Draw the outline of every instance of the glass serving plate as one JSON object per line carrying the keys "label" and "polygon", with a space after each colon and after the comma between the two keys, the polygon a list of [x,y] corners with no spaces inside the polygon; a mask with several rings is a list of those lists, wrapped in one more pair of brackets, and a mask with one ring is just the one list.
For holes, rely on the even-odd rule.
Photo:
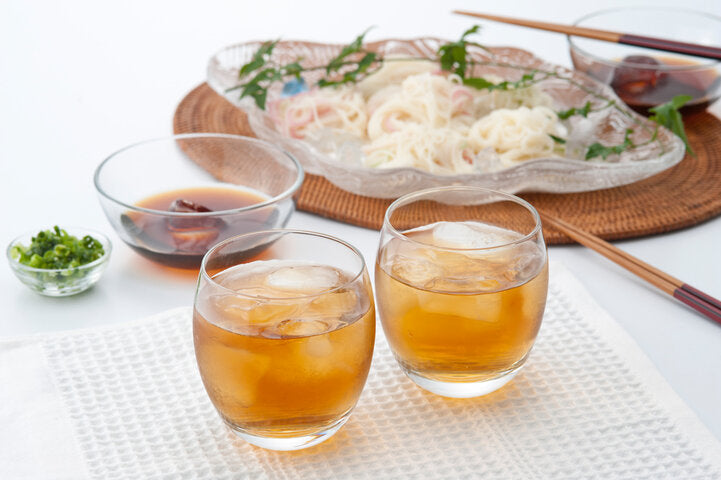
{"label": "glass serving plate", "polygon": [[[240,99],[239,90],[227,90],[239,83],[238,69],[249,61],[262,42],[250,42],[226,47],[211,58],[208,67],[208,83],[217,92],[247,113],[250,126],[258,137],[272,142],[295,155],[309,173],[323,176],[340,188],[356,194],[381,198],[393,198],[420,189],[445,185],[472,185],[501,190],[511,193],[528,191],[562,193],[589,191],[629,184],[656,174],[678,163],[684,156],[684,143],[671,132],[663,128],[659,129],[657,139],[652,140],[655,125],[629,109],[610,88],[581,73],[547,63],[524,50],[507,47],[469,50],[474,59],[489,64],[476,67],[475,76],[494,75],[514,82],[530,71],[552,71],[554,76],[535,84],[552,97],[556,111],[583,106],[588,101],[597,106],[614,99],[618,108],[606,108],[584,117],[576,114],[563,122],[569,130],[566,147],[571,156],[567,158],[534,158],[495,172],[449,175],[437,175],[415,168],[373,168],[361,166],[360,145],[339,138],[336,143],[320,147],[282,134],[266,112],[258,108],[250,98]],[[324,65],[338,54],[343,45],[324,44],[299,41],[281,41],[275,47],[271,61],[283,64],[301,58],[304,66]],[[433,38],[419,38],[408,40],[385,40],[368,44],[368,48],[385,55],[434,58],[438,47],[447,42]],[[622,144],[628,128],[635,130],[632,138],[635,144],[647,144],[605,159],[583,160],[586,148],[597,141],[607,146]],[[276,84],[268,92],[268,102],[281,97],[282,84]],[[305,78],[310,85],[318,79],[309,74]]]}

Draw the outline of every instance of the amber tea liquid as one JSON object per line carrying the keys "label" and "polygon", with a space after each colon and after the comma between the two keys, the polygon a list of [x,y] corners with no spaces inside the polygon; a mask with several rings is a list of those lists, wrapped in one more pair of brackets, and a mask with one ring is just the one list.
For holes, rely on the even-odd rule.
{"label": "amber tea liquid", "polygon": [[[348,274],[333,267],[280,260],[254,262],[230,268],[213,277],[214,281],[228,289],[227,293],[205,297],[200,291],[193,320],[195,351],[202,379],[211,400],[225,421],[234,429],[245,434],[261,437],[300,437],[343,423],[358,400],[369,370],[375,333],[375,318],[372,296],[360,282],[330,291],[334,285],[347,285]],[[252,296],[280,298],[260,300]],[[233,295],[234,290],[244,295]]]}
{"label": "amber tea liquid", "polygon": [[482,250],[446,250],[433,247],[451,244],[455,248],[482,248],[485,241],[510,241],[521,236],[513,232],[475,222],[441,222],[403,234],[411,241],[394,238],[381,249],[376,267],[376,289],[379,313],[386,336],[402,368],[422,387],[426,383],[470,383],[491,381],[514,373],[522,366],[534,342],[540,327],[546,301],[548,274],[545,252],[534,243],[524,243],[486,252]]}

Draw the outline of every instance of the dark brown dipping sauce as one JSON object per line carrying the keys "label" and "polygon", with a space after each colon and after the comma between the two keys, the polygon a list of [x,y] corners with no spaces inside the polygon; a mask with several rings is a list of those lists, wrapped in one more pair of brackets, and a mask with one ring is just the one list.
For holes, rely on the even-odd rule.
{"label": "dark brown dipping sauce", "polygon": [[[701,64],[690,60],[666,57],[630,56],[622,60],[635,64],[631,66],[620,66],[615,70],[611,84],[617,95],[633,109],[643,114],[648,114],[648,108],[667,102],[676,95],[690,95],[693,99],[684,107],[684,111],[705,109],[713,98],[712,97],[721,82],[721,78],[713,68],[688,71],[654,71],[653,68],[660,65],[677,66],[692,66]],[[649,64],[649,68],[642,67]]]}
{"label": "dark brown dipping sauce", "polygon": [[[121,223],[136,245],[129,245],[144,257],[167,266],[179,268],[198,268],[205,253],[217,242],[232,236],[273,227],[277,214],[274,205],[253,210],[232,214],[208,215],[191,218],[179,216],[172,217],[144,212],[126,212],[121,218]],[[137,202],[135,206],[159,211],[194,212],[219,212],[251,206],[267,201],[269,198],[259,193],[222,187],[203,187],[177,190],[160,193]]]}
{"label": "dark brown dipping sauce", "polygon": [[213,211],[220,211],[241,208],[245,207],[266,201],[268,197],[263,196],[259,193],[224,187],[198,187],[170,191],[157,194],[146,198],[136,203],[136,206],[153,210],[170,211],[170,207],[172,203],[179,199],[190,201],[203,206]]}

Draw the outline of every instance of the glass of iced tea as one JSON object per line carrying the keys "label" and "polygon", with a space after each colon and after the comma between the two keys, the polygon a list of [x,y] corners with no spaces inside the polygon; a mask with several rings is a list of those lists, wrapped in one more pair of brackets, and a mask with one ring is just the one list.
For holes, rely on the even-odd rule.
{"label": "glass of iced tea", "polygon": [[375,273],[378,310],[385,335],[401,368],[420,387],[437,394],[450,397],[474,397],[489,393],[501,387],[513,378],[526,361],[540,327],[546,301],[548,277],[547,256],[539,215],[529,203],[513,195],[477,187],[452,186],[428,189],[403,196],[390,205],[384,219]]}
{"label": "glass of iced tea", "polygon": [[202,380],[210,399],[224,421],[238,436],[255,445],[276,450],[295,450],[318,444],[333,435],[347,420],[363,389],[371,363],[375,334],[375,313],[371,285],[362,255],[350,244],[325,234],[291,230],[270,230],[237,236],[220,243],[207,252],[202,262],[194,305],[193,332],[196,357]]}

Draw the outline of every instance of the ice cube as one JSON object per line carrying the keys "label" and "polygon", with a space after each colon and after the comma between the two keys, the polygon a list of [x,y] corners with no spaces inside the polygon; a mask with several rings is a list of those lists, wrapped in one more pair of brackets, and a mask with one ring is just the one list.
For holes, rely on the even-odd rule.
{"label": "ice cube", "polygon": [[220,295],[213,298],[214,305],[219,314],[217,322],[222,328],[239,333],[248,334],[244,326],[263,326],[281,322],[297,315],[300,311],[300,306],[295,302],[271,301],[232,295]]}
{"label": "ice cube", "polygon": [[294,265],[281,267],[270,273],[266,278],[266,285],[276,291],[292,293],[303,295],[311,294],[329,290],[342,284],[343,280],[339,271],[330,267],[318,265]]}
{"label": "ice cube", "polygon": [[258,305],[258,301],[250,298],[233,295],[215,295],[209,298],[215,308],[221,315],[225,315],[234,318],[244,317],[250,309]]}
{"label": "ice cube", "polygon": [[455,293],[468,293],[491,292],[499,290],[502,284],[497,279],[491,278],[485,278],[477,272],[471,271],[466,273],[455,271],[452,275],[445,275],[437,277],[427,284],[426,288],[434,291]]}
{"label": "ice cube", "polygon": [[[429,257],[425,255],[420,255],[412,257],[398,254],[389,259],[391,275],[408,284],[423,288],[430,288],[433,282],[443,274],[443,269],[438,265]],[[421,253],[420,250],[416,253]]]}
{"label": "ice cube", "polygon": [[251,296],[257,295],[263,296],[256,290],[264,286],[263,281],[264,277],[273,267],[270,261],[257,261],[249,263],[237,265],[229,268],[213,276],[213,280],[227,289],[236,291]]}
{"label": "ice cube", "polygon": [[438,222],[432,230],[433,241],[434,245],[443,248],[453,248],[474,249],[487,248],[505,244],[518,238],[518,234],[514,232],[478,222]]}
{"label": "ice cube", "polygon": [[306,319],[288,319],[279,323],[272,328],[273,333],[283,337],[302,337],[318,335],[329,331],[329,325],[326,321],[315,319],[310,320]]}
{"label": "ice cube", "polygon": [[465,295],[455,299],[433,295],[423,296],[419,297],[421,311],[439,315],[470,319],[470,320],[488,322],[496,322],[502,319],[503,306],[500,295]]}
{"label": "ice cube", "polygon": [[239,404],[244,407],[251,407],[256,403],[258,395],[258,384],[271,366],[271,357],[236,348],[225,348],[216,355],[212,355],[211,358],[223,358],[225,363],[223,369],[214,369],[215,381],[211,382],[211,387],[214,391],[215,397],[219,399],[222,404]]}
{"label": "ice cube", "polygon": [[317,336],[308,337],[302,351],[306,355],[314,357],[328,357],[332,355],[334,351],[330,337],[327,335],[315,335]]}
{"label": "ice cube", "polygon": [[534,277],[541,269],[543,265],[544,257],[543,252],[534,244],[529,242],[518,246],[514,249],[514,257],[510,262],[510,267],[507,276],[509,282],[523,283]]}
{"label": "ice cube", "polygon": [[260,325],[278,324],[296,316],[300,313],[300,307],[297,303],[293,302],[264,301],[258,303],[258,305],[249,311],[247,317],[249,324]]}
{"label": "ice cube", "polygon": [[438,291],[455,292],[473,292],[494,290],[498,287],[497,277],[502,274],[502,270],[498,271],[493,264],[485,261],[486,252],[480,253],[476,252],[470,253],[428,248],[424,249],[416,249],[414,258],[405,259],[400,263],[393,266],[394,271],[405,271],[405,277],[408,278],[408,271],[412,272],[415,281],[408,281],[414,286]]}
{"label": "ice cube", "polygon": [[361,307],[358,296],[354,290],[346,288],[323,294],[312,300],[304,312],[304,316],[308,316],[324,318],[328,318],[336,320],[344,319],[351,316]]}
{"label": "ice cube", "polygon": [[233,295],[215,295],[208,298],[213,312],[212,318],[212,322],[219,327],[232,332],[251,336],[254,332],[248,329],[248,313],[253,307],[257,305],[257,302],[247,298],[240,297]]}

